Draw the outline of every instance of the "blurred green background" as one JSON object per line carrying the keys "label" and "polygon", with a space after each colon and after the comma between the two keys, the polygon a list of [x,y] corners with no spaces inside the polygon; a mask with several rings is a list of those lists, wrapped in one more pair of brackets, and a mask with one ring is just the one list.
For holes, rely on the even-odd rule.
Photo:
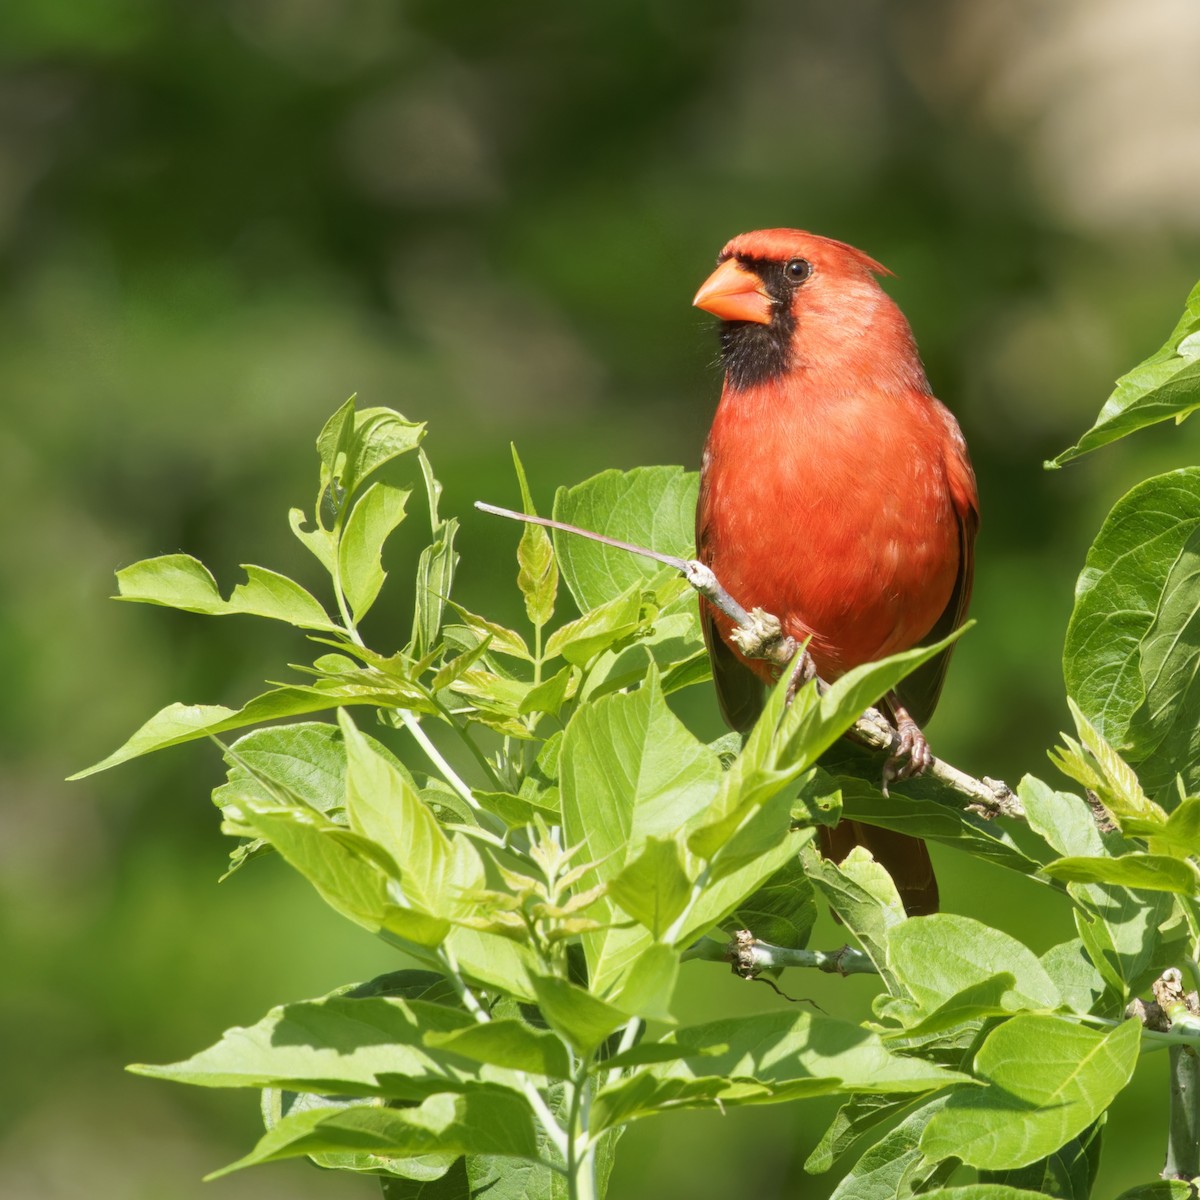
{"label": "blurred green background", "polygon": [[[859,245],[898,272],[887,285],[911,319],[936,390],[959,415],[977,463],[983,507],[974,616],[932,732],[938,752],[977,774],[1050,773],[1044,752],[1066,720],[1058,658],[1075,576],[1105,511],[1138,478],[1196,459],[1195,429],[1157,429],[1056,474],[1040,465],[1089,425],[1116,376],[1165,340],[1200,269],[1200,8],[1188,0],[1025,0],[1021,3],[744,0],[424,0],[5,0],[0,11],[0,472],[7,498],[0,541],[0,1063],[0,1192],[7,1200],[373,1197],[375,1184],[291,1163],[201,1186],[200,1175],[243,1152],[258,1132],[252,1096],[181,1089],[122,1074],[125,1062],[176,1060],[267,1008],[398,966],[390,951],[328,913],[278,862],[266,860],[218,887],[226,851],[206,794],[221,775],[214,749],[188,746],[71,786],[62,777],[103,755],[171,700],[238,703],[305,649],[284,630],[109,603],[115,567],[180,549],[205,559],[226,588],[246,560],[317,581],[285,525],[288,505],[312,503],[319,425],[350,394],[431,422],[427,448],[446,483],[445,510],[463,515],[461,597],[471,607],[514,618],[514,531],[470,511],[471,500],[517,501],[506,442],[519,444],[538,500],[600,469],[669,461],[695,467],[718,389],[712,321],[688,306],[722,243],[736,231],[779,224],[807,227]],[[612,1195],[824,1197],[830,1183],[800,1170],[829,1113],[818,1105],[651,1121],[625,1137]],[[1009,928],[1040,950],[1073,934],[1066,906],[1045,889],[941,852],[944,905]],[[1162,1164],[1166,1064],[1150,1058],[1113,1114],[1099,1198],[1153,1176]],[[686,968],[679,1008],[692,1017],[784,1003],[708,964]],[[403,642],[413,535],[396,548],[393,606],[379,605],[368,633],[382,650]],[[866,1013],[870,983],[792,975],[784,986],[854,1020]],[[715,704],[698,695],[687,719],[716,734]],[[827,922],[816,945],[844,940]]]}

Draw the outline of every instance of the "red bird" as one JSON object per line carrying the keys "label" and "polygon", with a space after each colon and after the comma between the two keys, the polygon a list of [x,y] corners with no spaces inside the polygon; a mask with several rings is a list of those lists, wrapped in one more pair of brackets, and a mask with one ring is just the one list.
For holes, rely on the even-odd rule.
{"label": "red bird", "polygon": [[[816,673],[829,682],[853,667],[947,635],[964,621],[971,591],[979,499],[965,441],[954,417],[931,393],[907,320],[874,278],[887,269],[847,244],[798,230],[772,229],[739,235],[728,243],[693,303],[719,318],[724,387],[704,452],[697,520],[697,551],[732,596],[747,609],[758,607],[779,617],[787,634],[807,645]],[[862,843],[891,873],[910,913],[937,911],[937,886],[925,845],[917,839],[846,821],[826,837],[826,853],[838,859]],[[702,601],[701,614],[722,712],[734,728],[747,729],[756,717],[774,669],[762,660],[746,660],[729,641],[729,619]],[[912,674],[885,700],[906,751],[897,775],[917,773],[929,763],[929,749],[920,730],[937,704],[949,658],[948,650]]]}

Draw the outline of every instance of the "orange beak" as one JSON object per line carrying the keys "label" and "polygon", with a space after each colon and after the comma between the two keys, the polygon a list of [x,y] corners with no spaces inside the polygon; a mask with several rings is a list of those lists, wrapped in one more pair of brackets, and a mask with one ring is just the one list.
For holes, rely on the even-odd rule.
{"label": "orange beak", "polygon": [[722,262],[699,289],[693,301],[693,306],[703,309],[725,320],[770,324],[774,303],[758,276],[738,263],[736,259],[730,258]]}

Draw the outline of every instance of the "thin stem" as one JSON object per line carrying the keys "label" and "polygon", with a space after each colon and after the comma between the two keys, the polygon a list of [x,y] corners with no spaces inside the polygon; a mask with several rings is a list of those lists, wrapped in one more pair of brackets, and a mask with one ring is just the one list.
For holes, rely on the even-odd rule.
{"label": "thin stem", "polygon": [[813,968],[824,972],[845,975],[861,973],[878,974],[878,969],[865,953],[848,945],[833,951],[820,951],[782,947],[759,941],[744,931],[729,942],[722,943],[710,938],[703,939],[687,950],[683,958],[731,963],[739,974],[751,977],[764,970],[792,967]]}
{"label": "thin stem", "polygon": [[1191,1046],[1176,1045],[1170,1048],[1170,1102],[1167,1151],[1161,1177],[1167,1180],[1193,1180],[1200,1172],[1200,1053]]}
{"label": "thin stem", "polygon": [[[523,1094],[552,1144],[566,1162],[569,1157],[572,1140],[564,1130],[527,1074],[522,1071],[514,1071],[513,1074]],[[479,1024],[485,1024],[491,1021],[490,1013],[482,1006],[460,971],[453,951],[444,942],[438,952],[442,967],[463,1004]]]}
{"label": "thin stem", "polygon": [[[624,1029],[614,1057],[620,1056],[632,1048],[643,1026],[641,1018],[635,1017],[628,1022]],[[620,1075],[621,1068],[615,1067],[608,1071],[605,1080],[605,1086],[610,1086],[616,1082]]]}
{"label": "thin stem", "polygon": [[408,709],[396,709],[402,722],[451,786],[476,813],[483,811],[474,796],[470,788],[448,763],[420,725],[418,718]]}

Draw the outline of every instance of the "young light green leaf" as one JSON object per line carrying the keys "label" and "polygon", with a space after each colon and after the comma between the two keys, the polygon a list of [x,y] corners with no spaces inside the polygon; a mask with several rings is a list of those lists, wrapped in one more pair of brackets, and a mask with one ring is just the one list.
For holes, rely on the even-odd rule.
{"label": "young light green leaf", "polygon": [[948,913],[941,913],[901,922],[888,931],[887,951],[890,968],[909,994],[927,1011],[935,1010],[952,996],[1003,971],[1013,976],[1012,987],[1000,996],[1000,1007],[1011,1011],[1058,1008],[1061,998],[1037,957],[1014,937],[971,918]]}
{"label": "young light green leaf", "polygon": [[1134,852],[1118,857],[1062,857],[1046,865],[1044,870],[1047,875],[1064,881],[1107,884],[1136,889],[1170,892],[1190,896],[1200,891],[1200,878],[1192,867],[1185,861],[1167,856]]}
{"label": "young light green leaf", "polygon": [[1093,427],[1073,446],[1048,463],[1047,467],[1058,467],[1088,452],[1150,425],[1169,419],[1181,420],[1200,407],[1200,304],[1200,283],[1188,297],[1185,310],[1176,327],[1162,348],[1117,381],[1115,390],[1103,407]]}
{"label": "young light green leaf", "polygon": [[634,588],[588,611],[580,618],[556,629],[547,640],[543,656],[548,659],[561,655],[570,663],[577,666],[586,666],[598,655],[641,629],[642,604],[640,588]]}
{"label": "young light green leaf", "polygon": [[334,822],[315,810],[245,799],[238,807],[238,822],[272,844],[282,857],[311,883],[329,906],[343,915],[373,932],[392,934],[414,949],[435,947],[444,940],[450,928],[449,920],[406,903],[400,906],[393,897],[395,865],[377,844]]}
{"label": "young light green leaf", "polygon": [[423,1043],[432,1050],[464,1057],[474,1061],[556,1079],[569,1079],[572,1073],[568,1054],[560,1038],[552,1033],[537,1029],[515,1018],[494,1018],[483,1025],[473,1021],[463,1027],[441,1030],[427,1025]]}
{"label": "young light green leaf", "polygon": [[302,628],[333,632],[339,629],[312,595],[288,577],[258,566],[243,565],[248,582],[235,586],[228,600],[223,598],[211,573],[194,556],[173,554],[140,561],[117,572],[119,599],[154,604],[209,615],[254,615],[282,621]]}
{"label": "young light green leaf", "polygon": [[216,1044],[182,1062],[159,1066],[131,1065],[134,1073],[206,1087],[278,1088],[350,1095],[375,1095],[415,1102],[435,1093],[461,1089],[479,1078],[479,1068],[445,1056],[433,1040],[477,1027],[473,1018],[463,1010],[416,1000],[380,996],[363,998],[338,995],[275,1007],[255,1026],[230,1028]]}
{"label": "young light green leaf", "polygon": [[608,884],[608,894],[622,909],[650,931],[656,939],[661,937],[683,910],[691,893],[692,881],[684,866],[682,853],[676,838],[648,836],[642,848]]}
{"label": "young light green leaf", "polygon": [[1050,758],[1059,769],[1096,794],[1118,823],[1130,818],[1162,824],[1166,822],[1166,814],[1160,806],[1148,799],[1134,771],[1111,744],[1078,708],[1072,700],[1067,700],[1080,737],[1080,744],[1064,736],[1065,748],[1060,748]]}
{"label": "young light green leaf", "polygon": [[460,557],[453,547],[460,523],[455,517],[440,524],[431,545],[423,550],[418,560],[415,578],[415,605],[411,645],[412,655],[418,659],[436,646],[444,615],[447,599],[450,595],[456,568]]}
{"label": "young light green leaf", "polygon": [[497,1154],[536,1159],[538,1151],[533,1115],[524,1098],[505,1089],[479,1087],[463,1094],[431,1095],[418,1106],[402,1109],[367,1106],[327,1109],[308,1109],[284,1118],[263,1136],[250,1154],[207,1178],[213,1179],[248,1166],[323,1151],[364,1150],[374,1154],[401,1157],[429,1154]]}
{"label": "young light green leaf", "polygon": [[[544,527],[529,523],[524,523],[517,553],[519,568],[517,583],[524,598],[527,616],[532,624],[539,627],[546,624],[553,615],[558,583],[558,570],[553,547],[549,535]],[[511,448],[514,465],[518,477],[525,513],[536,515],[523,466],[514,443]]]}
{"label": "young light green leaf", "polygon": [[425,434],[425,423],[409,422],[393,410],[379,407],[355,411],[353,432],[348,440],[343,437],[332,473],[332,479],[340,491],[352,497],[373,472],[390,461],[417,448]]}
{"label": "young light green leaf", "polygon": [[970,1165],[988,1169],[1015,1169],[1047,1156],[1094,1122],[1128,1081],[1137,1062],[1141,1028],[1137,1021],[1124,1021],[1104,1034],[1051,1015],[1021,1014],[1003,1023],[988,1036],[975,1059],[976,1074],[988,1087],[957,1091],[929,1124],[921,1140],[921,1149],[931,1158],[957,1157]]}
{"label": "young light green leaf", "polygon": [[331,709],[341,703],[367,703],[384,699],[364,693],[361,698],[337,692],[305,687],[279,687],[254,698],[239,710],[217,705],[190,705],[178,703],[167,706],[136,731],[127,742],[102,761],[72,776],[78,779],[160,749],[270,720]]}
{"label": "young light green leaf", "polygon": [[1195,603],[1196,581],[1200,571],[1200,468],[1190,467],[1145,480],[1115,504],[1089,552],[1077,585],[1075,606],[1068,629],[1063,660],[1067,690],[1099,733],[1142,773],[1144,786],[1153,793],[1181,774],[1189,790],[1200,781],[1200,693],[1195,682],[1200,671],[1200,626]]}
{"label": "young light green leaf", "polygon": [[529,689],[517,710],[521,716],[539,712],[557,716],[563,704],[573,693],[578,674],[575,668],[568,666]]}
{"label": "young light green leaf", "polygon": [[411,778],[374,750],[343,709],[338,716],[347,751],[346,810],[351,828],[380,847],[399,868],[398,883],[408,904],[422,912],[453,920],[470,907],[464,896],[484,885],[483,863],[468,837],[449,838],[412,786]]}
{"label": "young light green leaf", "polygon": [[[620,540],[688,559],[693,553],[698,476],[679,467],[640,467],[626,473],[610,469],[569,489],[560,488],[555,496],[553,518]],[[636,587],[662,571],[659,563],[567,533],[554,531],[554,545],[562,575],[581,612],[586,613]]]}
{"label": "young light green leaf", "polygon": [[355,619],[360,621],[374,602],[386,578],[382,565],[381,554],[386,539],[403,520],[410,491],[376,481],[360,496],[343,528],[338,548],[339,581]]}

